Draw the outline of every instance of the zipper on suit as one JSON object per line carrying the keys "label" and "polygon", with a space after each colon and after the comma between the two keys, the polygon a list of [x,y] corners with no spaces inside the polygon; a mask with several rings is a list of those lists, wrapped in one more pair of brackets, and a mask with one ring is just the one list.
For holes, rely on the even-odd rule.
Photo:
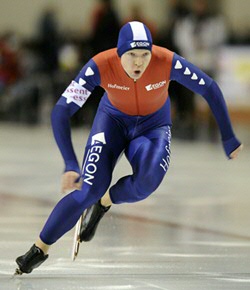
{"label": "zipper on suit", "polygon": [[138,95],[137,88],[137,84],[136,80],[134,80],[134,84],[135,98],[136,103],[137,115],[139,115],[139,104]]}

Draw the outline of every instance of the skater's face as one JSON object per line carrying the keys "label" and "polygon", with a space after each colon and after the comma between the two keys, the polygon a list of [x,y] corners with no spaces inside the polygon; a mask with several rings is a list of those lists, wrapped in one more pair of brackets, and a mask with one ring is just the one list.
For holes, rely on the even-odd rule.
{"label": "skater's face", "polygon": [[135,80],[139,79],[142,75],[146,69],[150,62],[151,58],[151,53],[149,50],[143,49],[135,49],[125,52],[121,57],[121,63],[123,68],[129,77]]}

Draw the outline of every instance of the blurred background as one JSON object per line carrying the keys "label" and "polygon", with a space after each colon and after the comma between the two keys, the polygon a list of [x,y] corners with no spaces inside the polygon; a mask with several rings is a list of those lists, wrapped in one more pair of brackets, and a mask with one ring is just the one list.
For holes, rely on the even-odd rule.
{"label": "blurred background", "polygon": [[[41,0],[37,1],[27,0],[20,1],[14,0],[1,0],[0,5],[0,122],[15,122],[28,125],[49,124],[51,109],[64,90],[88,59],[100,51],[116,46],[117,35],[120,28],[124,23],[130,20],[137,20],[144,21],[151,30],[155,44],[164,46],[180,54],[198,66],[218,81],[224,93],[234,124],[247,131],[250,124],[250,98],[249,94],[250,82],[250,1],[246,0],[139,0],[135,1],[103,0]],[[170,94],[172,101],[174,126],[173,130],[175,137],[189,139],[206,138],[213,142],[218,140],[217,128],[207,106],[202,99],[176,83],[171,83]],[[87,102],[83,109],[75,115],[72,121],[73,126],[90,126],[99,100],[103,93],[102,88],[96,88],[93,95]]]}
{"label": "blurred background", "polygon": [[[0,246],[1,250],[0,277],[2,289],[82,289],[88,283],[91,289],[135,289],[130,285],[136,285],[136,289],[174,289],[250,289],[249,267],[250,247],[250,200],[249,196],[250,126],[250,0],[49,0],[0,0]],[[227,162],[221,144],[217,126],[204,100],[173,81],[170,85],[173,121],[172,163],[167,176],[155,194],[141,203],[113,206],[106,223],[100,228],[99,235],[90,245],[82,247],[78,262],[74,264],[70,263],[73,232],[60,241],[62,247],[55,247],[46,268],[41,266],[42,280],[28,279],[18,280],[15,288],[8,276],[14,273],[16,257],[26,251],[43,225],[54,204],[60,197],[60,180],[63,169],[63,161],[54,141],[50,125],[50,115],[52,108],[62,93],[84,64],[98,52],[116,46],[119,28],[128,20],[139,20],[145,22],[152,32],[154,43],[172,49],[198,66],[218,82],[224,93],[236,135],[246,147],[236,162]],[[94,115],[103,91],[98,86],[81,110],[76,113],[72,120],[73,131],[72,136],[77,155],[82,162],[83,150]],[[114,181],[132,170],[123,157],[114,171]]]}

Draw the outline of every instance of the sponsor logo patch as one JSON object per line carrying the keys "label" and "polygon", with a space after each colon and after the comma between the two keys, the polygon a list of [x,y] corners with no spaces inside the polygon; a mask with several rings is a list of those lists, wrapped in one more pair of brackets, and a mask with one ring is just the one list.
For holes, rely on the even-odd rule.
{"label": "sponsor logo patch", "polygon": [[150,84],[146,86],[145,87],[147,91],[156,90],[166,85],[167,84],[166,80],[164,80],[162,81],[154,84]]}
{"label": "sponsor logo patch", "polygon": [[167,132],[166,130],[167,140],[167,144],[165,145],[166,155],[163,159],[162,157],[162,163],[161,161],[160,166],[166,173],[169,167],[170,162],[171,148],[170,150],[171,144],[171,131],[169,127]]}
{"label": "sponsor logo patch", "polygon": [[98,163],[101,158],[101,154],[103,149],[103,145],[107,143],[106,142],[104,131],[96,134],[92,136],[91,142],[91,146],[87,153],[83,167],[82,171],[83,181],[84,182],[92,186],[95,178],[95,174],[98,169]]}
{"label": "sponsor logo patch", "polygon": [[146,48],[150,47],[150,43],[146,41],[136,41],[131,43],[130,44],[131,48],[141,48],[145,47]]}
{"label": "sponsor logo patch", "polygon": [[78,83],[76,81],[72,81],[71,83],[66,89],[63,93],[62,96],[66,98],[67,100],[67,104],[71,103],[72,102],[79,106],[80,107],[85,103],[89,96],[90,96],[91,92],[87,90],[87,89],[83,87]]}
{"label": "sponsor logo patch", "polygon": [[123,86],[115,84],[108,84],[108,88],[116,89],[121,90],[129,91],[130,89],[130,88],[123,85]]}

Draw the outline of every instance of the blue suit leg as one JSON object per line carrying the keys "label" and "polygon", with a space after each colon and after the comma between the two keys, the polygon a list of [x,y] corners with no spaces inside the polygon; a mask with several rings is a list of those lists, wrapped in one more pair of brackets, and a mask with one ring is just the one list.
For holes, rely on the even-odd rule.
{"label": "blue suit leg", "polygon": [[170,154],[171,132],[169,126],[163,126],[163,127],[152,130],[143,135],[138,137],[131,141],[126,151],[126,155],[133,169],[133,174],[121,178],[115,185],[110,188],[110,194],[112,202],[116,204],[127,202],[130,203],[142,200],[146,198],[155,191],[160,184],[168,169],[170,160]]}
{"label": "blue suit leg", "polygon": [[126,140],[119,124],[117,124],[116,120],[101,110],[99,110],[94,121],[85,150],[82,172],[83,185],[81,190],[76,190],[66,196],[61,200],[57,204],[50,215],[40,235],[42,241],[50,245],[54,243],[63,235],[68,231],[73,228],[83,211],[99,200],[107,190],[110,185],[113,170],[118,158],[125,148]]}

